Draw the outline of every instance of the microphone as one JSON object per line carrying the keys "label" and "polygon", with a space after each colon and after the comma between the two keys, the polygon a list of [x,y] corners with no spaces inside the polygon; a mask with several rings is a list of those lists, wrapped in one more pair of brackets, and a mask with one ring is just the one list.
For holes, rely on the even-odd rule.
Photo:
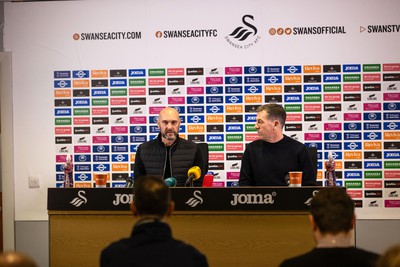
{"label": "microphone", "polygon": [[196,166],[194,166],[189,169],[187,174],[188,176],[188,178],[185,183],[185,186],[188,186],[193,187],[193,182],[201,177],[201,171],[200,167]]}
{"label": "microphone", "polygon": [[176,178],[170,177],[168,179],[167,177],[164,181],[168,186],[169,187],[175,187],[177,183],[177,182]]}
{"label": "microphone", "polygon": [[202,186],[205,187],[211,187],[213,186],[214,174],[213,172],[206,172],[208,173],[204,176],[203,181],[203,182]]}

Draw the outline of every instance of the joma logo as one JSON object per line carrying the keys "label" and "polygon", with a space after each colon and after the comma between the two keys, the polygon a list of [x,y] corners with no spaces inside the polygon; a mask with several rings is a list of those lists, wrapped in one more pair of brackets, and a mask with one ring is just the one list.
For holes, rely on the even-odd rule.
{"label": "joma logo", "polygon": [[272,192],[272,194],[263,194],[265,195],[259,194],[233,194],[233,200],[231,200],[231,204],[232,206],[236,206],[238,204],[271,204],[275,203],[273,197],[276,196],[276,192]]}
{"label": "joma logo", "polygon": [[121,204],[128,204],[132,202],[133,200],[133,194],[115,194],[115,200],[113,201],[113,205],[116,206],[120,205]]}

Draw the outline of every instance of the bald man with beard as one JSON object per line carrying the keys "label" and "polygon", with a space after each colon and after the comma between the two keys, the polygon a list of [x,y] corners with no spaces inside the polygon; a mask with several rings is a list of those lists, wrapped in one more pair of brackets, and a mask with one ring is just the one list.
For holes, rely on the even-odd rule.
{"label": "bald man with beard", "polygon": [[[175,178],[177,182],[176,186],[184,186],[188,177],[187,173],[190,168],[197,165],[201,170],[205,170],[205,161],[199,148],[194,142],[184,139],[179,136],[179,132],[181,121],[178,111],[171,107],[165,107],[159,114],[157,124],[160,131],[157,137],[138,146],[135,158],[134,175],[134,182],[140,177],[147,175],[154,175],[163,177],[164,180],[171,177]],[[194,186],[201,186],[204,173],[202,173],[200,179],[194,181]]]}

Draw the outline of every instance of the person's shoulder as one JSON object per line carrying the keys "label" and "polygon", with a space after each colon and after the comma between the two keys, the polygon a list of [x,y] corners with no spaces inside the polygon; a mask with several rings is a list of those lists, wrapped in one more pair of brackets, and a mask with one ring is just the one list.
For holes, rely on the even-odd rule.
{"label": "person's shoulder", "polygon": [[182,263],[178,265],[180,266],[183,262],[185,266],[193,266],[204,267],[208,266],[208,262],[207,257],[203,253],[193,246],[183,241],[175,239],[172,239],[168,244],[168,249],[169,255],[173,255],[170,260],[176,260],[177,263]]}
{"label": "person's shoulder", "polygon": [[360,248],[353,247],[352,249],[348,251],[348,255],[353,259],[354,265],[362,265],[368,267],[374,267],[379,258],[380,255],[374,252],[365,250]]}
{"label": "person's shoulder", "polygon": [[290,143],[294,143],[303,145],[304,144],[299,141],[293,138],[286,135],[284,135],[283,141]]}
{"label": "person's shoulder", "polygon": [[192,246],[188,245],[187,245],[188,247],[187,248],[189,253],[187,254],[191,255],[191,257],[193,260],[193,262],[198,263],[200,267],[201,266],[207,266],[207,258],[205,254],[204,254],[196,248]]}
{"label": "person's shoulder", "polygon": [[290,258],[284,260],[279,266],[280,267],[298,267],[307,266],[309,267],[311,263],[313,258],[314,250],[313,251]]}
{"label": "person's shoulder", "polygon": [[363,266],[370,267],[374,265],[379,256],[378,254],[361,249],[353,247],[349,247],[347,248],[320,248],[314,249],[307,253],[291,258],[284,260],[279,267],[302,267],[323,266],[323,263],[328,259],[333,262],[338,263],[335,265],[339,266],[343,259],[337,256],[340,255],[344,258],[348,259],[348,262],[355,266]]}
{"label": "person's shoulder", "polygon": [[107,253],[112,254],[116,252],[120,252],[124,250],[124,248],[128,245],[129,241],[129,238],[124,238],[117,241],[113,242],[103,249],[102,254]]}
{"label": "person's shoulder", "polygon": [[191,245],[183,241],[179,240],[173,239],[173,243],[174,242],[177,249],[178,250],[183,252],[188,253],[199,256],[204,256],[203,253],[198,250],[198,249]]}
{"label": "person's shoulder", "polygon": [[268,143],[262,140],[258,139],[257,139],[245,145],[245,153],[247,154],[252,153],[250,154],[257,153],[264,148],[264,143]]}
{"label": "person's shoulder", "polygon": [[298,149],[306,149],[306,148],[305,144],[293,138],[286,135],[285,134],[283,140],[282,138],[282,143],[286,145],[288,145],[288,144],[292,147],[296,147]]}
{"label": "person's shoulder", "polygon": [[246,147],[257,147],[264,143],[266,143],[265,141],[258,139],[256,140],[255,140],[247,144]]}
{"label": "person's shoulder", "polygon": [[353,247],[353,251],[354,250],[352,253],[356,254],[356,253],[361,256],[364,257],[374,258],[378,258],[380,255],[374,252],[365,250],[360,248]]}

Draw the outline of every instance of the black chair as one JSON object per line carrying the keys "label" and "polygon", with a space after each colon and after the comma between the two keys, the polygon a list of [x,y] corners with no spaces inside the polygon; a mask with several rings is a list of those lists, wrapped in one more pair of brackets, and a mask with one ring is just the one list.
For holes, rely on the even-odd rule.
{"label": "black chair", "polygon": [[313,147],[307,147],[308,152],[309,154],[314,167],[315,175],[316,176],[317,176],[318,160],[318,153],[317,148]]}
{"label": "black chair", "polygon": [[205,162],[205,168],[206,169],[202,170],[204,176],[208,171],[209,159],[209,148],[207,143],[196,143],[198,147],[202,153],[204,162]]}

